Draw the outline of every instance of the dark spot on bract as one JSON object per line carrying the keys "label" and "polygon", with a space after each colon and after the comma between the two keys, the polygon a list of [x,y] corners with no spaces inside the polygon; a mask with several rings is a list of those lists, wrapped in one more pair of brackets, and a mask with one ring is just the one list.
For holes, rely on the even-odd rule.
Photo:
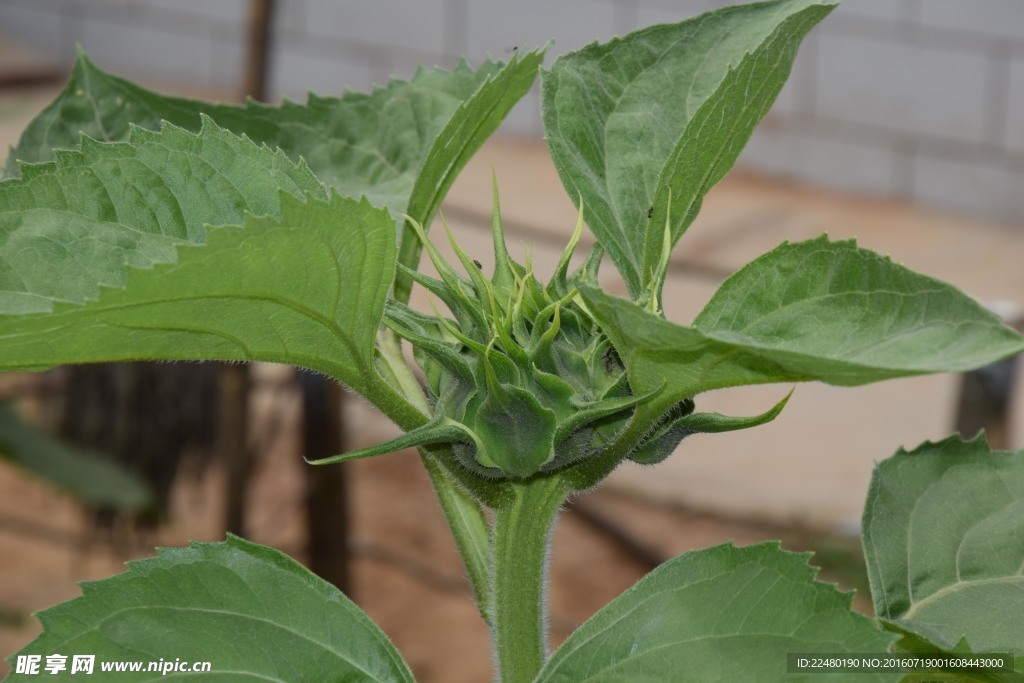
{"label": "dark spot on bract", "polygon": [[610,373],[614,371],[615,367],[614,361],[613,350],[611,346],[608,346],[605,350],[603,356],[604,364],[606,371]]}

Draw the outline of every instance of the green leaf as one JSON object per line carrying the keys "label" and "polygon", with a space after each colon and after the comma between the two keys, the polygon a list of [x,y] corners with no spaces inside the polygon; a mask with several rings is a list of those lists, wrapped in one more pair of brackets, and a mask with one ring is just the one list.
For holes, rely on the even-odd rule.
{"label": "green leaf", "polygon": [[712,389],[751,384],[819,380],[833,385],[852,386],[891,378],[979,367],[1024,349],[1024,339],[971,299],[949,285],[911,271],[849,241],[831,242],[824,237],[794,244],[786,243],[752,262],[725,281],[690,327],[673,324],[635,303],[610,296],[592,288],[580,287],[581,294],[600,322],[626,366],[633,392],[649,391],[671,381],[651,410],[662,411],[681,400]]}
{"label": "green leaf", "polygon": [[[610,681],[738,681],[845,680],[842,676],[817,673],[805,677],[787,673],[787,653],[839,652],[883,654],[894,637],[877,629],[871,620],[850,611],[852,595],[814,580],[815,570],[806,564],[809,555],[784,552],[773,542],[740,549],[729,544],[684,554],[660,566],[578,628],[553,655],[537,678],[537,683],[568,683]],[[900,673],[858,674],[858,681],[899,681]]]}
{"label": "green leaf", "polygon": [[329,465],[391,453],[420,446],[461,441],[472,442],[474,436],[464,426],[448,418],[438,417],[396,438],[384,443],[308,462],[312,465]]}
{"label": "green leaf", "polygon": [[785,82],[800,41],[834,6],[837,0],[782,0],[775,2],[725,8],[679,24],[654,26],[601,45],[594,44],[558,59],[542,77],[542,116],[553,161],[570,196],[586,204],[587,222],[623,276],[634,300],[656,283],[666,223],[674,244],[696,216],[705,193],[728,172],[758,121],[763,117]]}
{"label": "green leaf", "polygon": [[[45,632],[17,654],[44,655],[55,654],[95,654],[95,675],[99,675],[101,662],[122,661],[211,662],[211,671],[201,676],[204,681],[257,680],[320,683],[324,681],[413,681],[410,670],[388,639],[358,607],[333,586],[319,578],[279,551],[229,535],[223,543],[193,543],[187,548],[158,550],[158,557],[128,563],[128,572],[102,581],[82,583],[83,596],[38,614]],[[159,672],[149,673],[117,673],[117,681],[156,681],[165,679]],[[35,680],[38,676],[11,674],[10,682]],[[187,673],[171,677],[192,678]]]}
{"label": "green leaf", "polygon": [[180,249],[178,263],[129,272],[124,289],[105,289],[98,299],[84,304],[58,304],[52,313],[3,316],[0,337],[0,367],[6,370],[47,368],[56,364],[144,359],[261,361],[287,363],[325,372],[370,398],[378,382],[372,368],[373,345],[393,267],[394,249],[392,223],[386,213],[367,204],[335,195],[329,202],[309,198],[307,204],[283,194],[281,217],[247,217],[244,226],[215,228],[206,245]]}
{"label": "green leaf", "polygon": [[245,213],[279,214],[281,192],[326,198],[323,187],[304,165],[295,166],[282,153],[259,147],[220,128],[206,118],[202,131],[195,135],[168,124],[158,134],[134,127],[129,143],[102,144],[88,138],[81,138],[81,150],[58,152],[56,161],[24,166],[24,178],[0,182],[0,313],[49,311],[56,301],[79,302],[97,297],[101,287],[124,287],[126,271],[175,261],[177,246],[206,241],[206,225],[241,223]]}
{"label": "green leaf", "polygon": [[[282,157],[210,124],[198,136],[167,125],[162,133],[136,132],[132,143],[88,144],[84,152],[62,155],[58,163],[34,168],[22,179],[0,183],[0,202],[7,198],[9,208],[0,214],[8,231],[0,255],[7,281],[28,291],[8,293],[0,314],[0,369],[36,369],[66,363],[145,359],[192,360],[257,360],[295,364],[332,375],[373,400],[388,393],[372,366],[375,337],[394,270],[395,249],[393,223],[386,211],[337,195],[321,200],[321,186],[305,200],[274,188],[276,163],[309,175]],[[201,229],[204,216],[214,220],[241,219],[242,226]],[[279,214],[260,217],[244,213],[245,208]],[[208,238],[205,245],[189,245],[184,238]],[[155,257],[147,249],[151,239],[161,249]],[[155,161],[140,161],[151,146]],[[52,304],[52,313],[29,312]],[[111,252],[108,258],[96,257],[101,248]],[[38,305],[34,309],[22,304],[23,297]]]}
{"label": "green leaf", "polygon": [[[535,80],[546,49],[517,53],[509,63],[489,77],[482,85],[451,114],[443,129],[428,138],[433,141],[421,165],[413,175],[415,180],[405,213],[423,226],[429,227],[436,212],[458,174],[476,151],[495,131],[511,109],[529,90]],[[418,264],[422,246],[412,224],[405,224],[398,262],[414,270]],[[400,272],[396,276],[395,297],[400,301],[407,301],[412,282]]]}
{"label": "green leaf", "polygon": [[154,130],[164,120],[194,132],[201,126],[200,114],[206,114],[226,129],[272,147],[279,147],[294,161],[304,159],[320,179],[348,197],[364,196],[396,217],[406,212],[427,226],[457,173],[534,82],[544,51],[520,51],[506,64],[488,61],[475,70],[463,62],[455,70],[421,69],[411,81],[394,80],[369,94],[348,92],[343,97],[323,97],[312,94],[304,105],[286,100],[280,107],[250,101],[242,106],[163,96],[101,71],[82,53],[67,85],[54,102],[31,123],[9,155],[7,174],[17,175],[16,159],[33,162],[52,159],[52,149],[77,146],[80,131],[105,142],[126,139],[131,123]]}
{"label": "green leaf", "polygon": [[[642,464],[657,464],[672,454],[684,437],[699,433],[720,433],[751,428],[765,424],[775,419],[786,405],[792,393],[792,391],[770,409],[758,415],[745,417],[729,416],[714,412],[710,413],[688,413],[675,418],[669,416],[651,432],[645,436],[643,443],[629,455],[630,460]],[[692,410],[693,406],[691,401],[688,407]]]}
{"label": "green leaf", "polygon": [[152,492],[147,484],[131,471],[113,461],[63,442],[23,421],[9,402],[0,401],[0,456],[64,491],[86,504],[127,512],[141,511],[152,502]]}
{"label": "green leaf", "polygon": [[[966,443],[955,437],[936,443],[927,443],[910,452],[902,451],[875,467],[863,518],[863,540],[874,604],[878,617],[894,631],[911,633],[944,652],[956,651],[963,639],[972,652],[1024,653],[1024,627],[1019,616],[1024,612],[1024,452],[990,452],[982,436]],[[1018,673],[1023,671],[1024,660],[1017,659]]]}

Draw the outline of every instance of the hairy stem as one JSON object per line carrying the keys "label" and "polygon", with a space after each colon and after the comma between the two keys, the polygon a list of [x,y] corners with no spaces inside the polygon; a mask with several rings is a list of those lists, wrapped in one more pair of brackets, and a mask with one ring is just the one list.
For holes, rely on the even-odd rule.
{"label": "hairy stem", "polygon": [[494,550],[492,634],[497,656],[501,683],[527,683],[534,680],[546,659],[546,606],[545,601],[546,563],[550,537],[556,515],[567,494],[558,476],[541,476],[519,483],[510,484],[511,494],[495,511],[493,526],[493,546]]}
{"label": "hairy stem", "polygon": [[[490,600],[489,585],[490,569],[488,524],[480,504],[461,486],[450,477],[435,457],[421,449],[421,460],[430,478],[441,508],[467,572],[482,617],[489,623]],[[378,348],[381,359],[399,393],[405,397],[411,405],[426,415],[432,411],[415,375],[408,366],[402,353],[400,339],[389,330],[382,330],[378,338]],[[407,431],[418,425],[406,425],[396,419],[396,423]]]}
{"label": "hairy stem", "polygon": [[381,329],[378,334],[377,343],[377,350],[385,379],[393,382],[398,390],[414,405],[426,414],[431,414],[430,406],[416,377],[407,364],[401,349],[401,341],[391,330]]}
{"label": "hairy stem", "polygon": [[421,450],[421,460],[429,475],[442,510],[470,580],[481,616],[487,623],[491,623],[491,605],[489,587],[490,574],[489,535],[487,522],[480,505],[457,483],[451,479],[437,460],[431,455]]}

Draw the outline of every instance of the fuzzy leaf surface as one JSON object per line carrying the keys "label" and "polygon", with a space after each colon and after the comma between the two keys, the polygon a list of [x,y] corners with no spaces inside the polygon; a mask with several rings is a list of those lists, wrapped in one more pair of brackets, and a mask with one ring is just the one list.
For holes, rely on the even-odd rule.
{"label": "fuzzy leaf surface", "polygon": [[[0,183],[2,241],[0,275],[8,290],[0,299],[0,368],[37,369],[59,364],[144,359],[191,360],[258,360],[290,363],[325,372],[365,394],[380,384],[372,368],[374,341],[393,274],[395,253],[393,222],[386,211],[335,194],[325,199],[323,187],[301,166],[209,123],[198,135],[168,125],[160,134],[136,129],[132,143],[88,143],[82,152],[62,153],[55,163],[26,167],[26,177]],[[279,181],[277,166],[311,185],[308,193]],[[204,222],[236,222],[241,226],[204,228]],[[152,148],[154,161],[147,161],[141,150]]]}
{"label": "fuzzy leaf surface", "polygon": [[667,220],[673,245],[696,216],[705,193],[724,176],[785,83],[797,48],[807,32],[835,6],[835,0],[781,0],[774,2],[724,8],[678,24],[653,26],[603,44],[594,44],[559,58],[542,77],[542,115],[552,159],[571,198],[583,197],[587,222],[624,278],[634,300],[655,281]]}
{"label": "fuzzy leaf surface", "polygon": [[310,199],[307,204],[284,194],[281,217],[248,218],[243,226],[213,229],[206,245],[181,248],[178,262],[130,272],[123,289],[105,289],[98,299],[82,304],[59,304],[51,313],[2,316],[0,367],[7,369],[35,369],[61,364],[145,359],[262,361],[294,364],[329,374],[366,396],[375,384],[372,362],[375,335],[391,279],[394,255],[393,225],[387,213],[362,202],[334,196],[330,202]]}
{"label": "fuzzy leaf surface", "polygon": [[668,381],[655,410],[708,390],[739,385],[817,380],[836,385],[851,386],[899,377],[975,368],[1024,350],[1024,338],[954,287],[909,270],[850,241],[833,242],[824,237],[797,243],[785,243],[747,265],[725,281],[690,327],[674,324],[630,301],[613,297],[592,288],[581,288],[581,295],[600,321],[626,365],[634,392],[653,391]]}
{"label": "fuzzy leaf surface", "polygon": [[282,154],[240,138],[207,120],[199,135],[168,125],[157,133],[134,127],[129,142],[104,144],[82,137],[80,150],[58,152],[55,161],[26,166],[23,178],[0,182],[0,313],[51,311],[55,302],[80,302],[97,297],[101,287],[123,287],[127,270],[175,261],[177,246],[206,241],[206,225],[241,224],[245,213],[279,214],[281,193],[327,197],[322,186],[306,167],[294,165]]}
{"label": "fuzzy leaf surface", "polygon": [[[875,609],[882,622],[895,631],[909,633],[943,652],[963,651],[961,640],[974,652],[1024,653],[1024,628],[1019,617],[1024,610],[1024,452],[990,452],[982,436],[966,443],[955,437],[936,443],[927,443],[910,452],[901,450],[875,468],[863,517],[863,539]],[[1024,672],[1022,659],[1017,660],[1018,673]]]}
{"label": "fuzzy leaf surface", "polygon": [[422,69],[409,81],[394,80],[368,94],[349,92],[338,98],[310,94],[305,105],[286,100],[278,107],[251,101],[244,105],[222,104],[160,95],[103,71],[81,54],[68,83],[55,100],[27,128],[7,159],[7,175],[18,175],[17,159],[31,162],[51,160],[54,148],[77,147],[80,132],[105,142],[126,140],[131,124],[154,130],[164,120],[191,131],[199,130],[203,113],[228,130],[284,151],[295,162],[302,157],[319,178],[343,195],[358,198],[365,195],[373,204],[388,209],[395,218],[407,212],[426,226],[457,173],[481,144],[495,130],[512,106],[528,91],[536,77],[543,51],[521,51],[506,64],[488,61],[475,70],[463,62],[454,70]]}
{"label": "fuzzy leaf surface", "polygon": [[[879,630],[870,619],[850,611],[852,595],[814,580],[815,570],[806,564],[809,556],[782,551],[774,542],[742,548],[727,545],[686,553],[658,567],[576,630],[551,657],[538,677],[536,683],[566,683],[614,681],[737,681],[846,680],[843,674],[787,675],[786,654],[792,652],[836,652],[883,653],[895,637]],[[901,673],[858,674],[858,681],[899,681]]]}
{"label": "fuzzy leaf surface", "polygon": [[152,491],[146,483],[131,471],[113,461],[66,443],[21,419],[9,402],[0,401],[0,458],[11,462],[70,495],[84,504],[127,512],[140,511],[152,501]]}
{"label": "fuzzy leaf surface", "polygon": [[[332,586],[277,550],[230,536],[225,543],[194,543],[186,548],[163,548],[155,558],[130,562],[125,573],[104,580],[82,584],[83,596],[39,613],[45,631],[19,654],[48,654],[95,653],[97,675],[102,661],[208,661],[212,671],[196,676],[178,673],[168,677],[159,672],[117,673],[117,680],[140,682],[180,678],[219,682],[253,680],[287,683],[341,681],[413,682],[410,670],[388,639],[353,602]],[[34,681],[40,676],[11,674],[7,682]],[[76,680],[78,676],[64,673],[59,680]]]}
{"label": "fuzzy leaf surface", "polygon": [[[415,181],[408,193],[406,213],[422,226],[429,227],[436,212],[458,174],[483,143],[495,132],[510,110],[532,87],[543,60],[544,49],[515,54],[507,65],[486,63],[476,74],[487,73],[487,79],[452,112],[443,128],[435,132],[431,127],[425,139],[432,142],[421,162],[409,176]],[[398,262],[414,270],[418,263],[422,247],[413,227],[406,224],[400,240],[401,247]],[[412,281],[400,271],[396,276],[395,297],[401,301],[408,301]]]}

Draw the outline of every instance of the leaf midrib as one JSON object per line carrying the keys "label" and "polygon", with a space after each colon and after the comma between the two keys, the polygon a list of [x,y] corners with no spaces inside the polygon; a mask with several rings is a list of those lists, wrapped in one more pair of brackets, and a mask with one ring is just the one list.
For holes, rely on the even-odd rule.
{"label": "leaf midrib", "polygon": [[[302,640],[320,648],[325,651],[350,664],[353,668],[366,674],[371,680],[383,683],[393,683],[385,679],[378,678],[354,661],[348,653],[336,650],[328,643],[322,642],[298,631],[291,627],[271,620],[267,618],[240,612],[236,612],[223,609],[217,609],[198,607],[178,607],[171,605],[149,605],[123,608],[109,613],[85,633],[92,631],[98,632],[105,623],[124,615],[136,612],[146,613],[160,611],[218,614],[246,621],[259,622],[291,634]],[[268,678],[266,679],[287,683],[281,679]],[[267,678],[257,672],[253,672],[262,678]],[[72,641],[63,640],[61,644],[66,644]],[[241,580],[246,581],[244,577],[236,574]],[[78,633],[75,638],[81,637],[82,633]]]}
{"label": "leaf midrib", "polygon": [[[61,302],[68,307],[60,311],[38,314],[40,318],[64,314],[74,314],[80,311],[69,307],[76,306],[83,310],[86,306],[97,305],[99,309],[95,309],[90,313],[107,313],[147,307],[155,304],[177,303],[200,300],[248,300],[273,303],[286,307],[319,323],[330,331],[347,346],[354,359],[360,359],[359,355],[355,353],[354,342],[349,335],[344,334],[339,324],[326,316],[300,303],[274,295],[247,292],[235,294],[212,294],[169,296],[148,299],[141,302],[132,302],[117,304],[101,304],[96,300],[82,304]],[[151,327],[128,325],[104,321],[104,324],[112,324],[127,328],[150,329],[164,329],[165,326],[157,324]],[[22,333],[15,333],[10,335],[0,335],[0,339],[18,338]],[[68,323],[59,323],[53,330],[66,327]],[[121,292],[125,289],[116,288],[111,291]],[[180,264],[163,264],[171,266]]]}
{"label": "leaf midrib", "polygon": [[[810,642],[815,643],[826,643],[838,646],[844,645],[844,641],[828,640],[811,640],[804,638],[800,638],[792,634],[782,634],[763,632],[747,632],[736,634],[710,635],[676,640],[644,650],[640,653],[634,654],[600,670],[578,683],[587,683],[595,680],[611,671],[626,666],[652,654],[657,654],[663,650],[691,643],[707,641],[728,641],[733,639],[768,638],[788,641],[801,644]],[[733,652],[741,652],[743,648],[735,648]]]}
{"label": "leaf midrib", "polygon": [[[910,605],[901,618],[909,619],[933,602],[940,600],[948,594],[977,585],[997,585],[1003,583],[1011,583],[1016,579],[1024,582],[1024,564],[1019,567],[1017,574],[965,581],[961,578],[959,563],[964,541],[969,530],[974,528],[990,516],[991,512],[987,516],[975,522],[965,529],[958,545],[955,560],[956,581],[919,600],[914,600],[914,593],[910,569],[914,564],[909,555],[911,547],[910,537],[913,533],[913,525],[908,523],[906,548],[907,586],[907,599]],[[907,520],[911,520],[916,516],[918,508],[925,499],[923,492],[916,499],[908,512]],[[1005,485],[1005,481],[999,476],[999,481]],[[1013,501],[1011,492],[1007,489],[1007,493]]]}
{"label": "leaf midrib", "polygon": [[[765,344],[756,339],[745,337],[742,341],[721,336],[714,331],[706,331],[692,329],[708,341],[730,347],[728,352],[717,354],[719,358],[734,353],[751,353],[756,354],[769,353],[778,358],[800,360],[816,359],[850,368],[850,372],[838,373],[832,370],[829,374],[856,375],[858,370],[867,370],[876,372],[911,373],[918,374],[936,371],[930,367],[912,367],[905,364],[899,365],[863,362],[863,360],[852,360],[848,358],[821,354]],[[635,352],[655,362],[663,362],[663,356],[679,349],[673,345],[664,344],[654,348],[649,347]]]}
{"label": "leaf midrib", "polygon": [[[570,658],[578,651],[602,635],[615,628],[634,613],[654,601],[664,599],[666,595],[675,594],[704,586],[735,574],[740,569],[753,564],[759,571],[749,577],[745,585],[762,578],[762,573],[773,569],[757,562],[748,562],[724,571],[720,571],[696,581],[691,581],[682,586],[663,588],[641,600],[578,643],[573,643],[574,647],[562,656],[559,665]],[[784,637],[776,633],[746,632],[741,634],[715,635],[711,634],[673,641],[660,646],[644,649],[644,653],[653,651],[676,644],[714,638],[761,636]],[[787,577],[777,572],[771,588]],[[633,585],[622,597],[641,589],[638,585]],[[737,590],[733,600],[738,599],[738,595],[741,591]],[[594,675],[598,675],[612,667],[608,667]],[[746,605],[752,608],[752,602]],[[794,637],[791,632],[788,637]],[[586,680],[592,680],[592,676]]]}
{"label": "leaf midrib", "polygon": [[[845,297],[869,297],[880,295],[901,299],[909,299],[921,296],[942,295],[944,291],[938,288],[911,292],[902,292],[876,289],[865,291],[853,291],[835,292],[813,296],[782,304],[748,322],[741,327],[733,327],[702,330],[698,325],[694,328],[709,334],[717,332],[741,334],[748,336],[750,329],[762,323],[784,315],[788,315],[805,306],[818,306],[823,304],[828,305]],[[948,319],[942,318],[935,318],[934,323],[954,324],[958,325],[967,324],[977,324],[978,321],[966,321],[952,317]],[[737,306],[737,315],[742,314],[742,306]]]}
{"label": "leaf midrib", "polygon": [[910,607],[899,619],[910,620],[926,606],[939,600],[947,595],[966,588],[983,585],[990,585],[1011,584],[1017,582],[1024,582],[1024,577],[1020,573],[1006,576],[964,581],[960,580],[946,586],[925,598],[917,601],[912,601]]}
{"label": "leaf midrib", "polygon": [[[708,180],[718,167],[727,145],[719,145],[719,150],[714,159],[714,163],[707,165],[705,172],[701,178],[698,189],[693,194],[683,213],[683,218],[691,213],[695,204],[701,201],[708,184]],[[741,115],[733,118],[733,125],[729,130],[728,139],[731,140],[735,131],[740,126],[751,106],[751,102],[755,100],[768,85],[768,81],[762,81],[752,97],[746,97],[741,108]],[[716,94],[721,90],[725,77],[721,81],[698,108],[695,113]],[[756,47],[759,49],[767,43],[774,39],[778,31],[774,31]],[[743,62],[754,53],[749,52],[744,54],[736,66],[737,69]],[[726,76],[735,71],[734,67],[730,66],[726,72]],[[692,116],[684,129],[684,134],[693,120]],[[776,66],[781,58],[775,61]],[[661,179],[659,175],[659,186]]]}
{"label": "leaf midrib", "polygon": [[[659,52],[658,56],[642,69],[625,86],[615,100],[603,127],[603,135],[602,146],[605,151],[603,155],[604,165],[603,172],[605,189],[608,197],[615,222],[619,225],[625,239],[625,245],[630,259],[634,264],[638,271],[642,268],[642,260],[637,262],[634,244],[625,231],[627,226],[622,222],[618,196],[612,192],[609,184],[610,172],[610,160],[607,151],[610,147],[608,138],[609,130],[607,123],[613,115],[617,113],[622,102],[626,99],[631,88],[649,71],[661,63],[667,53],[692,36],[693,31],[668,43],[664,49]],[[688,103],[693,91],[697,73],[700,69],[693,69],[686,97]],[[684,134],[692,118],[691,114],[683,126],[680,135]],[[730,30],[721,36],[716,46],[732,31]],[[701,64],[705,64],[709,58],[711,50],[709,50]],[[659,179],[664,169],[664,162],[658,175]],[[656,180],[655,195],[658,189]]]}

